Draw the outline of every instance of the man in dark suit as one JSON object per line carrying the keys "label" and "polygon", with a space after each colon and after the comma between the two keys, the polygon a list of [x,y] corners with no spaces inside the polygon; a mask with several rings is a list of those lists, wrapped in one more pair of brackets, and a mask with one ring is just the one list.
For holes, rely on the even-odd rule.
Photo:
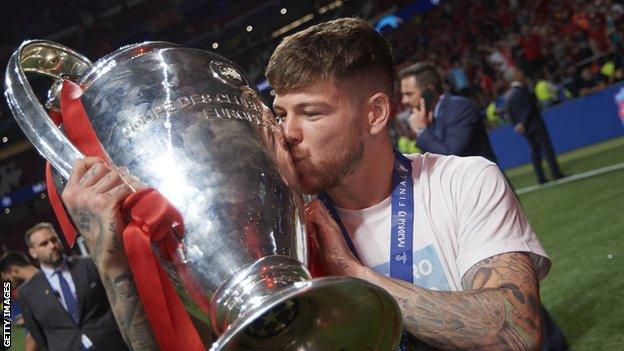
{"label": "man in dark suit", "polygon": [[94,263],[89,258],[68,258],[64,256],[61,243],[51,224],[47,223],[39,223],[26,232],[25,238],[31,256],[40,262],[41,270],[18,289],[27,327],[38,345],[49,350],[128,350],[113,317],[106,295]]}
{"label": "man in dark suit", "polygon": [[438,154],[464,156],[481,156],[496,163],[496,159],[489,140],[483,119],[476,105],[465,97],[443,93],[441,80],[433,65],[427,62],[421,62],[408,67],[400,71],[402,103],[412,110],[409,122],[417,137],[417,146],[424,151]]}
{"label": "man in dark suit", "polygon": [[544,122],[540,112],[538,103],[534,94],[526,87],[524,75],[521,70],[515,67],[511,67],[504,73],[505,79],[511,84],[505,95],[505,102],[506,110],[516,132],[523,135],[529,143],[533,165],[539,184],[546,183],[546,179],[542,166],[542,151],[551,169],[551,174],[554,179],[560,179],[564,176],[557,163],[554,151]]}
{"label": "man in dark suit", "polygon": [[[0,273],[2,280],[11,282],[13,288],[15,289],[31,279],[35,275],[40,271],[37,268],[29,262],[28,258],[23,253],[14,251],[7,251],[0,259]],[[25,330],[24,351],[36,351],[38,348],[36,343],[29,331],[25,326],[23,314],[21,312],[21,305],[19,299],[19,295],[15,294],[15,298],[11,303],[20,307],[20,312],[14,320],[15,325],[23,327]]]}

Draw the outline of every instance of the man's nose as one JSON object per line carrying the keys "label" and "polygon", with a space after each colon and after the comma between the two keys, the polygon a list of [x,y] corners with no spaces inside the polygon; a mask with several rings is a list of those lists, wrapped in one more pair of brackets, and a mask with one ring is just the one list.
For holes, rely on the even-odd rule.
{"label": "man's nose", "polygon": [[295,118],[286,118],[280,123],[285,139],[286,143],[289,147],[301,143],[303,136],[302,132],[301,127]]}

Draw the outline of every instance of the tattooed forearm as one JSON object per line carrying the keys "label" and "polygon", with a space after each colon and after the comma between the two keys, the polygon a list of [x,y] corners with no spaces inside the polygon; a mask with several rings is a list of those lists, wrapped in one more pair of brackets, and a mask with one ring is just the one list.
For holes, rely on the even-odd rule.
{"label": "tattooed forearm", "polygon": [[103,226],[101,218],[88,209],[81,207],[71,208],[69,212],[77,229],[85,239],[87,247],[90,249],[90,253],[96,265],[100,262],[102,247],[104,240],[104,235]]}
{"label": "tattooed forearm", "polygon": [[[515,298],[502,289],[484,289],[477,291],[459,293],[424,291],[414,298],[398,300],[404,315],[404,322],[406,329],[421,339],[441,349],[492,349],[529,350],[534,348],[532,332],[539,330],[532,318],[520,315],[517,306],[508,300]],[[439,342],[439,336],[445,336],[443,343]]]}
{"label": "tattooed forearm", "polygon": [[479,263],[466,274],[463,281],[465,292],[442,292],[419,288],[411,284],[396,280],[389,284],[385,282],[384,286],[396,299],[402,309],[405,329],[416,337],[440,349],[482,349],[505,350],[531,350],[539,348],[541,333],[538,284],[529,257],[522,253],[510,253],[497,256]]}
{"label": "tattooed forearm", "polygon": [[335,257],[335,262],[338,269],[343,270],[348,269],[350,266],[346,259],[340,255],[340,252],[336,249],[330,249],[327,254],[332,256]]}
{"label": "tattooed forearm", "polygon": [[112,311],[124,339],[132,350],[154,350],[159,349],[137,292],[130,269],[126,260],[119,234],[114,223],[107,223],[100,216],[85,208],[78,207],[69,210],[78,231],[84,236],[92,258],[97,268],[111,306]]}
{"label": "tattooed forearm", "polygon": [[121,236],[118,231],[114,223],[110,223],[109,226],[109,230],[112,237],[111,239],[111,243],[110,247],[107,251],[111,254],[118,254],[122,252],[123,248],[122,244],[120,243],[121,239]]}
{"label": "tattooed forearm", "polygon": [[159,349],[137,292],[131,273],[129,271],[118,275],[114,279],[107,276],[104,280],[104,284],[108,295],[112,310],[124,339],[132,350],[152,350]]}

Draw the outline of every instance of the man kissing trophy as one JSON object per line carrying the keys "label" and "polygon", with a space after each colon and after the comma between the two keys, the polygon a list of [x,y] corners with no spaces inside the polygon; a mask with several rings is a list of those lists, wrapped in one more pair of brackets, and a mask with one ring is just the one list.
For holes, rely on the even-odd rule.
{"label": "man kissing trophy", "polygon": [[[231,350],[389,350],[397,348],[401,333],[400,311],[392,297],[382,289],[362,280],[343,277],[312,278],[308,270],[307,239],[303,223],[303,204],[295,173],[275,120],[237,66],[215,53],[163,42],[148,42],[123,47],[94,63],[71,49],[49,41],[25,41],[10,58],[5,79],[5,95],[15,118],[26,135],[51,166],[49,186],[61,190],[77,160],[85,156],[100,156],[112,167],[125,167],[161,196],[166,206],[171,206],[178,215],[165,217],[166,228],[155,235],[150,230],[150,202],[136,200],[143,211],[131,213],[139,232],[123,233],[124,245],[142,303],[160,348]],[[44,108],[39,102],[26,77],[26,73],[43,74],[55,80]],[[198,342],[196,325],[209,325],[217,337],[213,344]]]}

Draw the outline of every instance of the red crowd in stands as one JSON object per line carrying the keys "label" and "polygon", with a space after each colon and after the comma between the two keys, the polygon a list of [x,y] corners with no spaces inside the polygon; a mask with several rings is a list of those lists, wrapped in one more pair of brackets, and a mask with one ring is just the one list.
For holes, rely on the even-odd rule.
{"label": "red crowd in stands", "polygon": [[417,61],[435,61],[446,80],[448,90],[475,98],[484,107],[497,98],[506,88],[502,74],[511,64],[520,67],[534,82],[543,79],[559,85],[568,97],[574,97],[591,92],[622,77],[624,54],[624,7],[621,2],[610,0],[479,0],[473,1],[450,0],[442,2],[439,7],[402,25],[399,30],[389,34],[399,68]]}

